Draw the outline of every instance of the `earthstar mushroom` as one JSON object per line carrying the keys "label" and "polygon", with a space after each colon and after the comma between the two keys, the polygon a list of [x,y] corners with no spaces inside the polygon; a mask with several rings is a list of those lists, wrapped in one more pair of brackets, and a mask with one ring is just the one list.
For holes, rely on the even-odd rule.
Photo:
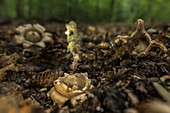
{"label": "earthstar mushroom", "polygon": [[135,30],[131,35],[128,40],[129,40],[128,44],[133,46],[134,49],[133,49],[131,54],[133,55],[137,55],[139,56],[143,54],[146,54],[146,52],[148,48],[151,44],[151,40],[152,42],[150,35],[146,32],[144,24],[144,21],[142,19],[138,19],[136,23],[135,24]]}
{"label": "earthstar mushroom", "polygon": [[39,46],[43,48],[45,48],[46,47],[45,42],[53,43],[54,42],[52,38],[52,34],[50,33],[45,32],[45,28],[42,26],[38,24],[26,24],[22,26],[18,26],[20,27],[16,28],[16,30],[19,34],[20,35],[15,35],[15,37],[14,37],[17,44],[22,44],[24,48],[27,48],[33,45]]}
{"label": "earthstar mushroom", "polygon": [[60,77],[56,80],[54,82],[54,87],[52,88],[51,89],[49,93],[48,93],[49,95],[55,103],[57,103],[59,106],[60,107],[67,101],[70,99],[71,99],[71,101],[72,105],[76,105],[77,104],[76,102],[77,98],[82,99],[79,101],[83,101],[86,97],[85,98],[86,91],[92,87],[91,83],[89,82],[91,82],[88,78],[88,74],[86,73],[81,73],[69,74],[65,73],[64,76],[65,77]]}
{"label": "earthstar mushroom", "polygon": [[126,36],[118,35],[113,42],[112,47],[111,45],[112,52],[113,50],[113,55],[112,60],[116,60],[117,58],[121,59],[123,55],[124,56],[127,52],[130,55],[136,56],[138,57],[147,55],[149,52],[153,47],[157,47],[161,49],[161,51],[165,53],[167,52],[167,48],[162,44],[151,39],[150,35],[146,32],[144,24],[144,21],[142,19],[138,19],[135,25],[135,29],[133,33],[129,36]]}

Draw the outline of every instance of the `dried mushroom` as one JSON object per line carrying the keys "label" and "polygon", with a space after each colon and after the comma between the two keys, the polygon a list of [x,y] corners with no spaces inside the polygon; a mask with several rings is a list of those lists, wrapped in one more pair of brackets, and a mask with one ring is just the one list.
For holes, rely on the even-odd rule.
{"label": "dried mushroom", "polygon": [[43,48],[45,48],[46,47],[45,42],[53,43],[54,42],[52,38],[52,34],[45,32],[45,28],[42,26],[38,24],[32,24],[34,25],[28,24],[24,24],[26,25],[20,26],[17,28],[16,27],[16,31],[20,34],[19,35],[15,35],[15,40],[17,44],[23,44],[24,49],[25,48],[29,47],[33,45],[39,46]]}
{"label": "dried mushroom", "polygon": [[153,47],[157,47],[161,49],[164,54],[167,50],[166,47],[162,44],[155,41],[151,39],[150,35],[146,32],[144,24],[144,21],[142,19],[138,19],[135,25],[135,29],[133,33],[129,36],[124,36],[118,35],[113,42],[112,46],[111,48],[114,54],[112,59],[114,60],[118,58],[122,59],[120,58],[125,55],[127,52],[130,55],[134,55],[139,57],[142,56],[143,56],[149,53],[149,52]]}
{"label": "dried mushroom", "polygon": [[144,22],[142,19],[138,19],[135,25],[135,30],[131,35],[128,40],[129,40],[128,43],[128,45],[132,47],[133,51],[132,49],[132,54],[141,54],[145,53],[144,54],[146,53],[146,49],[150,46],[151,42],[151,38],[149,34],[147,33],[145,29]]}
{"label": "dried mushroom", "polygon": [[[135,25],[135,30],[131,35],[128,40],[128,43],[129,47],[131,46],[132,49],[133,47],[132,52],[132,53],[130,54],[139,56],[143,55],[142,56],[147,54],[152,48],[152,47],[156,47],[160,48],[163,52],[166,52],[167,51],[166,47],[162,44],[155,41],[151,39],[150,35],[146,32],[144,25],[144,21],[142,19],[138,19]],[[130,49],[128,50],[131,51]]]}
{"label": "dried mushroom", "polygon": [[54,82],[54,87],[50,90],[49,95],[55,103],[57,103],[59,106],[60,107],[67,101],[70,99],[71,99],[72,106],[73,105],[75,105],[75,102],[77,104],[75,100],[74,99],[80,98],[80,101],[83,100],[83,97],[86,98],[85,95],[85,91],[86,91],[91,88],[90,80],[88,78],[88,74],[86,73],[77,73],[70,75],[66,73],[65,72],[64,77],[60,77],[55,81]]}

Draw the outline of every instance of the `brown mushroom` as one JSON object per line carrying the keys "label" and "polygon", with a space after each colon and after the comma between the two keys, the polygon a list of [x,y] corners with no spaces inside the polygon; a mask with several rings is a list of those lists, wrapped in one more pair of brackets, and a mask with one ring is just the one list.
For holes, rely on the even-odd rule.
{"label": "brown mushroom", "polygon": [[113,55],[111,59],[111,60],[122,59],[126,54],[139,57],[147,55],[152,48],[155,47],[160,48],[161,52],[167,53],[167,48],[162,44],[151,39],[150,35],[146,32],[144,24],[144,21],[142,19],[138,19],[135,25],[135,29],[131,36],[122,35],[118,35],[113,41],[110,48],[111,48]]}
{"label": "brown mushroom", "polygon": [[149,47],[151,43],[151,39],[150,35],[146,32],[144,24],[144,21],[142,19],[138,19],[135,25],[135,30],[131,35],[128,40],[129,40],[128,43],[130,47],[131,45],[133,49],[131,54],[133,55],[137,55],[140,56],[141,54],[145,54],[146,52],[144,51],[148,48],[146,47]]}
{"label": "brown mushroom", "polygon": [[138,19],[135,25],[135,30],[131,35],[128,40],[128,46],[134,48],[131,50],[129,50],[129,52],[132,51],[131,54],[134,55],[141,56],[142,54],[142,56],[147,54],[151,49],[151,48],[156,47],[160,48],[163,52],[166,52],[167,51],[166,47],[162,44],[152,40],[150,36],[146,31],[145,29],[144,22],[142,19]]}
{"label": "brown mushroom", "polygon": [[88,78],[88,74],[86,73],[81,73],[69,74],[65,73],[64,76],[65,77],[60,77],[55,81],[54,82],[54,87],[50,90],[49,95],[55,103],[57,103],[59,106],[60,107],[67,101],[70,99],[71,99],[71,101],[72,105],[76,105],[77,104],[75,100],[73,99],[81,98],[79,99],[84,100],[83,97],[86,98],[85,96],[85,92],[93,86],[90,84],[90,80]]}
{"label": "brown mushroom", "polygon": [[46,47],[45,42],[53,43],[54,42],[52,38],[52,34],[45,32],[45,28],[42,26],[38,24],[32,24],[34,25],[28,24],[24,24],[26,25],[20,26],[17,28],[16,27],[16,31],[20,34],[19,35],[15,35],[15,40],[17,44],[23,44],[24,49],[25,48],[29,47],[33,45],[39,46],[43,48],[45,48]]}

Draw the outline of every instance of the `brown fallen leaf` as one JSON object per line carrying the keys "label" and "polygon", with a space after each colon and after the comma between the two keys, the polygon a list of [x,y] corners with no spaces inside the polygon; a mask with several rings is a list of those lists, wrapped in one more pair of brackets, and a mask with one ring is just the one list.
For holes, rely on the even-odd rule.
{"label": "brown fallen leaf", "polygon": [[169,103],[170,103],[170,93],[163,87],[158,83],[157,82],[153,82],[153,85],[154,87],[157,91],[165,100],[166,101]]}
{"label": "brown fallen leaf", "polygon": [[16,53],[14,53],[10,55],[2,54],[0,54],[0,65],[4,67],[13,63],[15,64],[19,58],[19,55]]}
{"label": "brown fallen leaf", "polygon": [[32,96],[31,96],[27,98],[26,97],[25,102],[28,106],[29,105],[39,108],[43,108],[37,100]]}
{"label": "brown fallen leaf", "polygon": [[125,89],[125,91],[127,94],[130,101],[131,101],[132,105],[137,106],[138,106],[139,102],[139,99],[138,98],[131,90]]}
{"label": "brown fallen leaf", "polygon": [[[160,76],[160,80],[163,82],[167,81],[165,80],[170,80],[170,75],[165,75],[161,77]],[[170,85],[169,81],[168,84]]]}
{"label": "brown fallen leaf", "polygon": [[170,105],[160,101],[152,101],[150,102],[144,103],[140,105],[139,105],[138,109],[139,113],[170,113]]}
{"label": "brown fallen leaf", "polygon": [[48,69],[40,73],[41,77],[40,75],[38,82],[39,80],[40,85],[46,87],[52,86],[52,85],[54,81],[55,80],[59,78],[64,72],[60,69],[54,69],[52,70]]}
{"label": "brown fallen leaf", "polygon": [[15,106],[12,105],[14,104],[9,103],[8,99],[5,97],[1,97],[0,100],[1,104],[0,102],[0,113],[19,113],[19,111],[17,107]]}
{"label": "brown fallen leaf", "polygon": [[18,71],[18,67],[17,67],[13,64],[11,64],[1,69],[0,70],[0,80],[3,80],[7,73],[5,72],[8,70],[14,71]]}
{"label": "brown fallen leaf", "polygon": [[0,113],[45,113],[45,111],[41,108],[33,106],[27,105],[25,105],[22,107],[15,105],[17,104],[16,101],[12,100],[11,99],[10,101],[11,97],[9,98],[5,97],[1,97],[0,100],[1,101],[0,106]]}
{"label": "brown fallen leaf", "polygon": [[44,109],[38,107],[27,105],[23,106],[23,107],[19,109],[19,113],[46,113]]}
{"label": "brown fallen leaf", "polygon": [[147,94],[146,86],[145,86],[143,82],[137,82],[136,84],[135,82],[136,90],[137,90],[143,93]]}
{"label": "brown fallen leaf", "polygon": [[124,110],[124,113],[140,113],[134,108],[128,108]]}

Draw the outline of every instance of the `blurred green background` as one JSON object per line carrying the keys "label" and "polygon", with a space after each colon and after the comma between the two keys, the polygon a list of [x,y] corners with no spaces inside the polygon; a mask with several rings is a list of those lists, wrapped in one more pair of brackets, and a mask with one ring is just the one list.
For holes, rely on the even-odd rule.
{"label": "blurred green background", "polygon": [[157,21],[169,21],[170,19],[170,0],[0,0],[0,19],[12,18],[13,19],[32,19],[45,20],[49,20],[53,19],[61,21],[66,21],[73,20],[81,22],[90,23],[128,23],[134,22],[137,18],[141,18],[148,22],[152,20]]}

